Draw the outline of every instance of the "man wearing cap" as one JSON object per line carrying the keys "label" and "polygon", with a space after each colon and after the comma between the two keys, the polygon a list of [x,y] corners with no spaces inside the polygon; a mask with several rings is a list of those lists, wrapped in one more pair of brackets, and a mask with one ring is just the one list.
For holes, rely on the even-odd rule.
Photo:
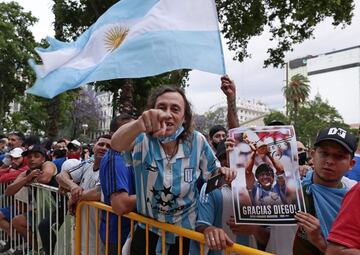
{"label": "man wearing cap", "polygon": [[[15,148],[5,155],[10,158],[11,164],[7,170],[0,173],[0,183],[6,183],[14,180],[20,173],[25,171],[29,169],[22,156],[23,150],[20,148]],[[14,209],[13,204],[12,206],[1,208],[0,211],[0,228],[6,232],[9,237],[10,235],[10,226],[11,214],[10,212]],[[10,243],[8,240],[5,245],[0,248],[0,252],[7,251],[10,247]],[[13,211],[12,217],[15,216]]]}
{"label": "man wearing cap", "polygon": [[[56,182],[54,178],[56,171],[56,166],[51,162],[46,160],[46,150],[39,145],[33,145],[28,148],[28,150],[23,152],[22,156],[27,158],[29,168],[30,169],[26,171],[19,174],[15,181],[6,188],[5,193],[6,196],[12,196],[19,192],[25,185],[34,182],[38,182],[44,184],[56,186]],[[19,234],[25,238],[29,234],[30,241],[31,239],[32,232],[30,230],[28,233],[27,226],[31,224],[31,220],[27,221],[27,214],[25,213],[17,216],[13,218],[13,226]],[[21,254],[22,251],[17,251],[18,253],[15,252],[14,254]],[[29,214],[36,219],[35,215]]]}
{"label": "man wearing cap", "polygon": [[5,155],[10,158],[10,163],[11,163],[9,167],[6,171],[1,171],[0,174],[0,183],[3,183],[12,181],[16,179],[16,178],[20,173],[25,171],[29,169],[25,158],[22,156],[23,150],[22,148],[15,148]]}
{"label": "man wearing cap", "polygon": [[298,222],[299,227],[295,239],[293,249],[294,254],[324,254],[327,247],[326,239],[337,214],[340,208],[341,202],[346,193],[356,182],[352,181],[347,178],[343,177],[346,172],[352,168],[355,162],[353,158],[356,147],[356,139],[352,134],[341,128],[332,127],[321,130],[318,135],[311,154],[314,161],[314,171],[309,171],[302,182],[305,203],[307,213],[303,212],[298,212],[295,216]]}
{"label": "man wearing cap", "polygon": [[79,159],[80,159],[81,155],[82,149],[81,143],[77,140],[72,140],[71,142],[67,144],[68,151],[67,154],[67,158],[70,159],[74,159],[72,158]]}

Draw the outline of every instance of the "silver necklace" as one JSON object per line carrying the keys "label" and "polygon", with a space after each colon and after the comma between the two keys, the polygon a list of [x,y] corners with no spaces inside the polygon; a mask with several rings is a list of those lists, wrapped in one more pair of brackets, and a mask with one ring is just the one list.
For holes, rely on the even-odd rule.
{"label": "silver necklace", "polygon": [[177,142],[174,148],[171,153],[172,154],[169,154],[165,152],[165,155],[167,162],[168,167],[170,164],[171,159],[174,157],[177,151],[178,147],[178,142]]}

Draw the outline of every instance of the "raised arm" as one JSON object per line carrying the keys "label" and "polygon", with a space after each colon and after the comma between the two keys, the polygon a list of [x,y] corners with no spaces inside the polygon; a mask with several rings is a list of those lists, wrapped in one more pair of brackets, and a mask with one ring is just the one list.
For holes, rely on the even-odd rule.
{"label": "raised arm", "polygon": [[280,175],[284,173],[284,167],[282,163],[278,160],[277,160],[272,157],[270,152],[268,151],[266,155],[268,156],[266,157],[268,157],[275,168],[276,170],[276,175]]}
{"label": "raised arm", "polygon": [[112,137],[111,142],[111,146],[114,150],[119,151],[129,151],[133,148],[135,139],[140,133],[145,132],[153,134],[155,136],[160,136],[164,134],[166,130],[165,120],[169,117],[169,114],[161,110],[156,109],[152,109],[142,113],[142,115],[136,120],[123,125],[116,131]]}
{"label": "raised arm", "polygon": [[221,89],[226,96],[227,98],[227,113],[228,127],[229,129],[239,127],[239,122],[237,113],[236,102],[236,88],[234,82],[226,75],[222,77],[221,78]]}
{"label": "raised arm", "polygon": [[252,170],[255,162],[256,151],[252,151],[251,154],[250,158],[245,168],[246,186],[248,190],[253,188],[255,183],[255,178],[254,174]]}

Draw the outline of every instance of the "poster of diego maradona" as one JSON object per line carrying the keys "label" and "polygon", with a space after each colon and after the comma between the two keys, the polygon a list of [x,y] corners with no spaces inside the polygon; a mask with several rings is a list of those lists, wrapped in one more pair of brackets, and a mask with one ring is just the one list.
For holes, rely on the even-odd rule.
{"label": "poster of diego maradona", "polygon": [[232,189],[234,208],[234,212],[236,223],[243,224],[249,223],[267,225],[288,225],[297,224],[294,217],[297,210],[305,211],[304,202],[300,181],[296,141],[295,133],[293,126],[262,126],[264,127],[244,128],[238,128],[229,130],[229,136],[234,139],[235,143],[233,149],[229,154],[230,167],[237,170],[237,177],[232,183]]}

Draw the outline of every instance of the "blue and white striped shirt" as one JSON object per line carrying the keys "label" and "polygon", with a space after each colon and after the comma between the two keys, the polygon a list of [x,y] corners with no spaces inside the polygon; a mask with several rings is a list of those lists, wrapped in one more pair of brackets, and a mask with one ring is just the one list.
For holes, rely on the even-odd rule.
{"label": "blue and white striped shirt", "polygon": [[[220,165],[206,139],[201,133],[194,131],[190,137],[191,142],[187,141],[180,143],[177,152],[172,158],[168,160],[162,147],[158,139],[144,133],[141,134],[136,138],[133,153],[133,163],[135,174],[137,201],[137,209],[139,213],[157,220],[190,229],[194,229],[197,213],[197,202],[199,195],[196,183],[197,179],[201,176],[206,181],[210,174],[221,166]],[[154,232],[161,236],[161,233],[155,229],[150,229]],[[167,238],[168,243],[172,243],[174,238]]]}

